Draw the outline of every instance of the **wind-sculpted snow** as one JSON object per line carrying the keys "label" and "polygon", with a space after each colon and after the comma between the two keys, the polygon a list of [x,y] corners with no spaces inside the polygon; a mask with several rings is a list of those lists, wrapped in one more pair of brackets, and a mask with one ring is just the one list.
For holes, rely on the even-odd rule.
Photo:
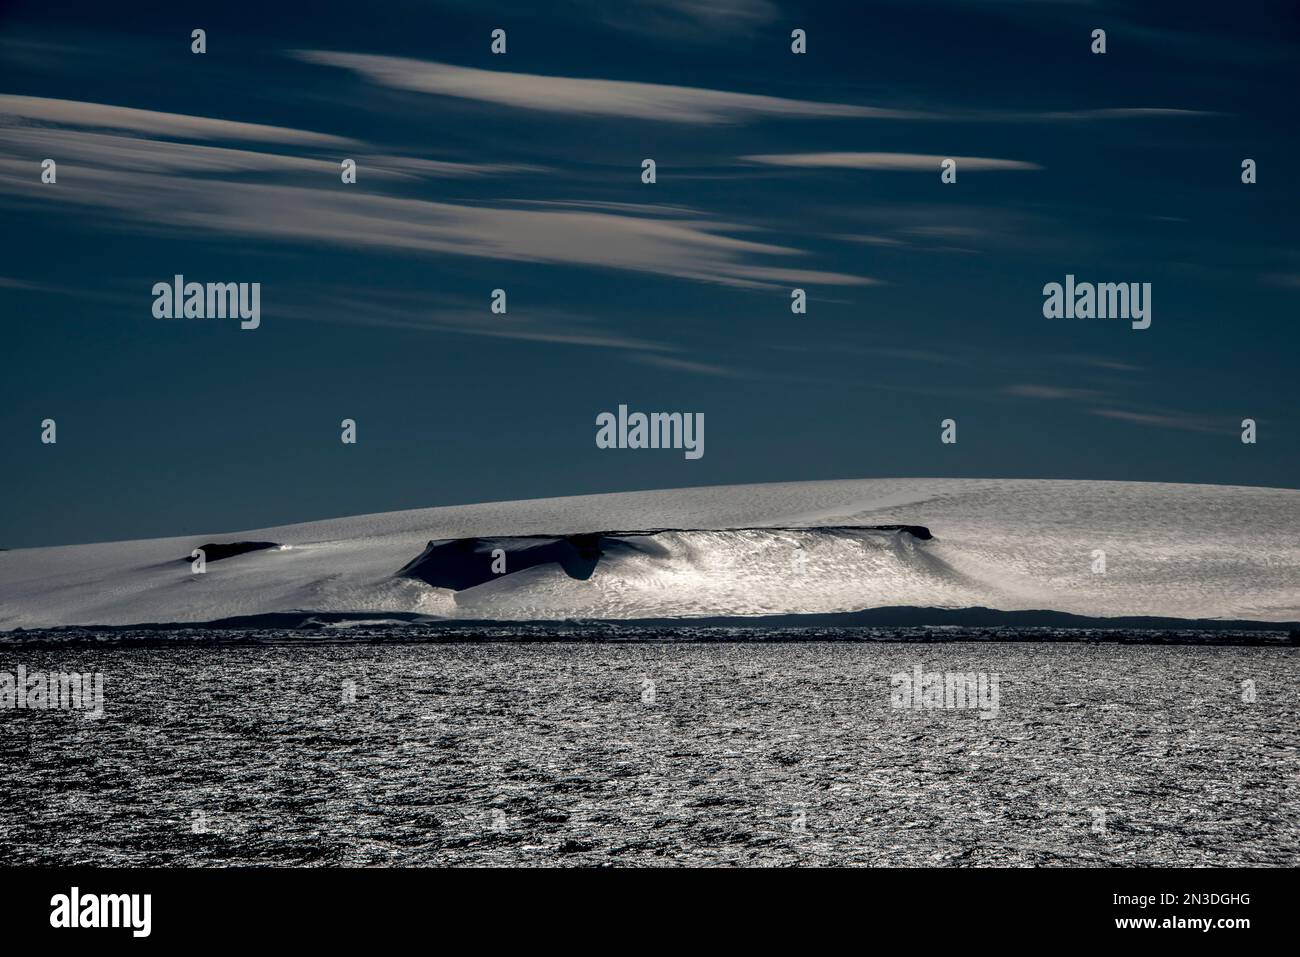
{"label": "wind-sculpted snow", "polygon": [[[192,622],[303,611],[355,616],[519,620],[657,619],[821,615],[890,607],[1056,611],[1092,617],[1131,616],[1288,622],[1300,619],[1300,490],[1140,483],[997,480],[891,479],[683,489],[450,507],[375,514],[233,533],[0,552],[0,628]],[[277,542],[278,546],[225,556],[198,575],[181,558],[206,543]]]}
{"label": "wind-sculpted snow", "polygon": [[860,539],[874,532],[906,532],[923,541],[932,537],[928,529],[920,526],[891,525],[807,528],[758,528],[711,531],[683,529],[656,529],[620,532],[608,531],[556,536],[510,536],[430,541],[423,553],[403,567],[399,574],[437,587],[460,591],[539,565],[556,564],[572,579],[588,581],[603,560],[606,568],[637,555],[667,562],[674,558],[673,543],[689,542],[692,534],[718,546],[718,551],[762,545],[768,537],[776,535],[790,561],[790,571],[803,576],[807,570],[804,540],[838,537]]}
{"label": "wind-sculpted snow", "polygon": [[[206,543],[196,547],[203,553],[204,562],[213,562],[227,559],[251,552],[278,547],[275,542],[243,541],[232,542]],[[193,559],[192,554],[184,556],[179,560],[190,563]]]}

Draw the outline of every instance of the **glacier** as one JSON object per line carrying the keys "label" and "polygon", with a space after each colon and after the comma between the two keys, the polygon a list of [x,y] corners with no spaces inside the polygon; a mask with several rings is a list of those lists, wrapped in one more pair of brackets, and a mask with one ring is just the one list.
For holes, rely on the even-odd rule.
{"label": "glacier", "polygon": [[[897,606],[948,609],[1048,610],[1095,617],[1139,616],[1289,622],[1300,619],[1300,490],[1133,482],[988,479],[872,479],[670,489],[428,508],[356,516],[229,533],[0,551],[0,630],[86,625],[190,623],[294,611],[510,621],[628,620],[825,614]],[[201,575],[192,572],[191,553],[204,545],[221,551]]]}

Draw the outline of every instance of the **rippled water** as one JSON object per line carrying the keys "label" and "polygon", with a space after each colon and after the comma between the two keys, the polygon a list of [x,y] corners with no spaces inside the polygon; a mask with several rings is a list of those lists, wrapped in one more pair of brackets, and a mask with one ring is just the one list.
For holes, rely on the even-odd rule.
{"label": "rippled water", "polygon": [[[104,672],[107,716],[97,722],[68,712],[0,711],[0,852],[10,864],[205,865],[871,864],[875,865],[1300,864],[1297,749],[1300,703],[1296,650],[1285,648],[956,643],[924,645],[818,642],[775,644],[347,644],[242,647],[1,649],[0,670]],[[998,675],[997,717],[981,719],[978,711],[892,708],[890,674],[923,670]]]}

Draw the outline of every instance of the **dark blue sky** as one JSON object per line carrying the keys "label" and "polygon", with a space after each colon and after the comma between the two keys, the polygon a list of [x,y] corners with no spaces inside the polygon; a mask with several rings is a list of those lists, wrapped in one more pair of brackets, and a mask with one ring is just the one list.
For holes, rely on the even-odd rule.
{"label": "dark blue sky", "polygon": [[[321,2],[298,14],[265,3],[51,4],[19,1],[0,12],[0,304],[6,347],[0,351],[1,547],[234,530],[337,515],[476,501],[707,484],[912,475],[1119,479],[1297,487],[1300,246],[1294,240],[1298,15],[1294,3],[1187,4],[1030,2],[795,4],[774,0],[519,3]],[[262,327],[242,332],[235,321],[153,319],[151,286],[178,273],[192,280],[261,282]],[[1152,283],[1152,328],[1138,332],[1122,321],[1044,319],[1041,288],[1070,272],[1081,280]],[[597,449],[594,417],[617,407],[705,413],[706,454]],[[960,156],[957,184],[940,184],[936,157]],[[789,290],[808,289],[808,315],[790,314]],[[342,158],[359,160],[358,184],[339,183]],[[339,443],[342,418],[358,421],[358,445]],[[957,445],[939,443],[941,419],[958,420]],[[507,289],[509,315],[490,314],[489,294]],[[489,54],[494,27],[508,30],[508,54]],[[1243,417],[1259,421],[1257,445],[1239,441]],[[42,419],[58,421],[58,444],[40,444]],[[40,183],[40,161],[58,160],[58,183]],[[1259,183],[1240,183],[1244,157],[1259,162]],[[808,54],[789,52],[794,27],[808,31]],[[1089,53],[1092,29],[1107,30],[1107,54]],[[658,183],[640,183],[642,158],[657,160]],[[207,54],[189,52],[193,28],[207,30]]]}

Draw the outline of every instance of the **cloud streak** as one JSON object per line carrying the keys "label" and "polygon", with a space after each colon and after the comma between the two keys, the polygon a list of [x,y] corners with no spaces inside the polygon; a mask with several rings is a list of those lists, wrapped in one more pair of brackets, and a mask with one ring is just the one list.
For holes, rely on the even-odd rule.
{"label": "cloud streak", "polygon": [[188,139],[251,141],[334,147],[350,146],[354,141],[345,138],[303,130],[190,115],[161,112],[89,102],[14,95],[0,95],[0,122],[7,126],[26,125],[55,125],[91,129],[127,130],[139,134]]}
{"label": "cloud streak", "polygon": [[1136,411],[1108,408],[1097,408],[1089,410],[1092,415],[1140,424],[1178,430],[1208,433],[1229,433],[1233,431],[1220,419],[1201,416]]}
{"label": "cloud streak", "polygon": [[[283,171],[337,175],[342,155],[356,160],[364,176],[413,179],[489,177],[536,171],[542,168],[523,164],[465,163],[372,153],[357,141],[304,130],[110,106],[88,102],[0,96],[0,152],[56,157],[62,167],[75,163],[96,168],[179,174],[224,174]],[[318,154],[313,156],[175,140],[249,141]]]}
{"label": "cloud streak", "polygon": [[959,172],[999,170],[1042,170],[1041,166],[1030,162],[994,158],[883,152],[824,152],[818,153],[762,154],[743,156],[741,160],[764,165],[801,168],[832,168],[865,170],[937,172],[944,159],[955,159]]}
{"label": "cloud streak", "polygon": [[780,10],[769,0],[641,0],[613,5],[597,0],[589,6],[609,25],[618,28],[660,33],[677,38],[698,40],[749,34],[776,19]]}
{"label": "cloud streak", "polygon": [[[331,179],[339,176],[341,152],[324,158],[202,144],[174,142],[131,135],[38,127],[11,128],[0,125],[0,151],[16,156],[37,154],[57,158],[65,180],[69,169],[74,166],[141,172],[206,175],[270,172],[308,173]],[[382,155],[349,148],[347,155],[357,161],[361,176],[387,179],[476,178],[532,172],[540,168],[521,164],[473,164],[430,160],[416,157]]]}
{"label": "cloud streak", "polygon": [[1104,399],[1107,393],[1091,389],[1041,385],[1037,384],[1018,384],[1006,387],[1003,391],[1007,394],[1025,398],[1036,398],[1052,400],[1095,400]]}
{"label": "cloud streak", "polygon": [[170,226],[288,243],[448,255],[633,271],[740,287],[767,288],[790,281],[831,285],[869,285],[872,279],[768,261],[806,256],[799,249],[727,236],[727,230],[746,231],[744,226],[717,219],[686,221],[578,210],[485,207],[380,195],[342,187],[305,187],[223,180],[198,179],[129,170],[82,167],[61,179],[57,191],[41,185],[29,157],[0,157],[0,190],[33,200],[109,210],[147,230]]}
{"label": "cloud streak", "polygon": [[388,56],[312,50],[291,52],[304,62],[350,70],[373,84],[393,89],[469,100],[528,110],[587,116],[602,116],[694,124],[734,123],[763,118],[804,118],[859,117],[887,119],[919,118],[924,114],[847,104],[806,101],[701,88],[640,82],[541,75],[477,69],[433,61]]}
{"label": "cloud streak", "polygon": [[[643,204],[607,205],[573,203],[471,205],[386,195],[339,185],[337,154],[327,159],[104,133],[103,128],[225,138],[232,134],[314,146],[335,145],[335,139],[304,131],[72,102],[9,97],[0,100],[0,190],[34,201],[108,210],[146,230],[173,227],[300,244],[314,244],[626,270],[742,287],[769,288],[779,284],[868,285],[870,278],[799,267],[803,250],[729,235],[755,232],[752,226],[674,207],[661,216]],[[473,175],[518,170],[517,166],[450,164],[416,158],[375,156],[369,170],[386,175]],[[60,177],[56,190],[40,183],[32,156],[59,155]],[[56,129],[26,125],[26,119],[52,105],[44,121],[88,125],[93,129]],[[247,180],[240,173],[282,171],[296,175],[294,184]]]}
{"label": "cloud streak", "polygon": [[753,378],[750,374],[734,368],[658,354],[645,354],[631,357],[637,363],[676,372],[682,372],[716,378],[731,379]]}
{"label": "cloud streak", "polygon": [[1145,410],[1129,408],[1118,408],[1113,405],[1096,405],[1100,403],[1125,404],[1104,390],[1037,384],[1016,384],[1004,388],[1002,393],[1020,398],[1050,400],[1061,400],[1091,404],[1087,411],[1090,415],[1160,428],[1207,433],[1230,433],[1224,418],[1190,414],[1167,410]]}
{"label": "cloud streak", "polygon": [[432,297],[427,294],[406,294],[342,288],[328,288],[323,296],[309,297],[309,304],[285,307],[283,314],[295,319],[338,322],[428,332],[543,343],[555,345],[614,349],[621,351],[656,353],[674,351],[674,347],[640,337],[629,336],[568,310],[513,308],[508,320],[488,316],[483,305],[459,301],[449,305],[443,297]]}

